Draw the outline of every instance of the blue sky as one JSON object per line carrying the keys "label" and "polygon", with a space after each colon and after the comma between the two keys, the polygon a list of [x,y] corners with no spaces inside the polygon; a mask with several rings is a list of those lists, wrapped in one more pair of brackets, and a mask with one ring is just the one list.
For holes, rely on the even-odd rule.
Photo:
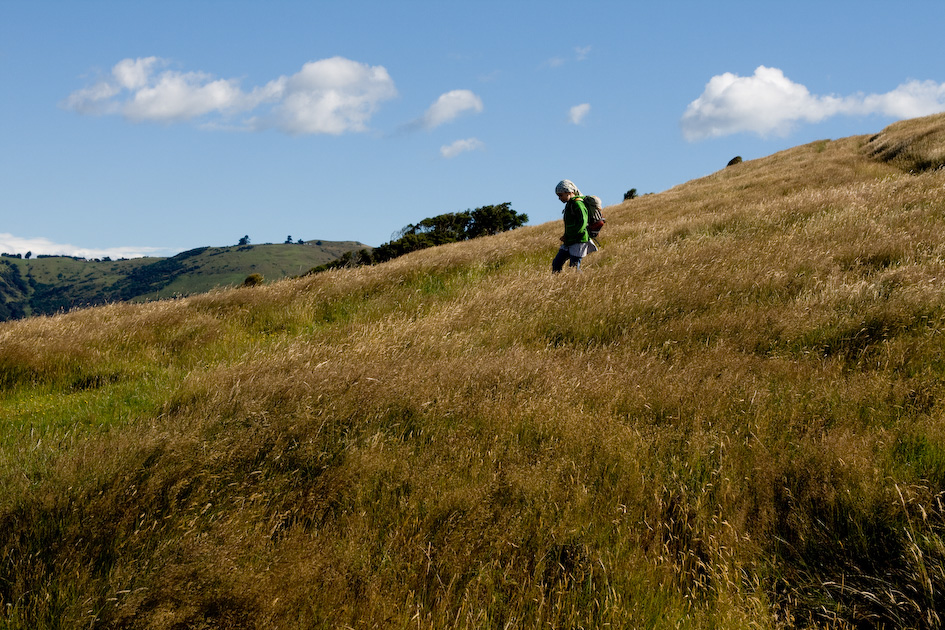
{"label": "blue sky", "polygon": [[564,177],[610,204],[619,202],[626,191],[659,192],[722,168],[735,154],[749,160],[812,141],[877,132],[895,120],[945,111],[945,70],[941,50],[945,1],[696,2],[426,1],[102,1],[0,0],[0,251],[95,256],[165,256],[203,245],[230,245],[246,234],[254,244],[294,239],[353,240],[377,246],[405,225],[436,215],[506,202],[536,224],[559,219],[561,207],[552,189]]}

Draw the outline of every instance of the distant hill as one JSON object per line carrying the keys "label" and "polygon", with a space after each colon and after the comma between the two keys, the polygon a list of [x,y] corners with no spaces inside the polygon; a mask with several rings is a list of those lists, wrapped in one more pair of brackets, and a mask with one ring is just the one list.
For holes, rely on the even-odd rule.
{"label": "distant hill", "polygon": [[315,241],[302,244],[269,244],[196,248],[168,258],[152,257],[119,260],[99,259],[90,260],[64,256],[45,256],[29,259],[6,256],[0,257],[0,321],[36,315],[49,315],[77,308],[119,301],[139,302],[206,292],[215,288],[240,285],[250,274],[259,274],[268,282],[303,274],[314,267],[336,260],[347,252],[368,248],[364,244],[354,241]]}

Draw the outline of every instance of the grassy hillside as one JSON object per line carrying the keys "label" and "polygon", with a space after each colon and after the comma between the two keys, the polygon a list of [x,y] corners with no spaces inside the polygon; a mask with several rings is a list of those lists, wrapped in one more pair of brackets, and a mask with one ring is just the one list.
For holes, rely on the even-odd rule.
{"label": "grassy hillside", "polygon": [[218,287],[239,286],[250,274],[259,273],[269,282],[302,274],[314,267],[335,260],[346,252],[365,248],[363,244],[351,241],[335,242],[312,241],[304,244],[270,244],[222,247],[201,247],[167,258],[145,258],[110,260],[89,260],[66,257],[42,257],[31,259],[5,257],[0,260],[0,321],[24,315],[49,315],[79,307],[104,304],[115,301],[144,301],[205,292]]}
{"label": "grassy hillside", "polygon": [[419,252],[379,265],[160,302],[112,305],[0,325],[0,624],[7,628],[940,628],[945,609],[945,168],[945,115],[895,124],[879,134],[805,145],[607,209],[602,251],[587,260],[583,273],[549,274],[560,228],[556,222]]}

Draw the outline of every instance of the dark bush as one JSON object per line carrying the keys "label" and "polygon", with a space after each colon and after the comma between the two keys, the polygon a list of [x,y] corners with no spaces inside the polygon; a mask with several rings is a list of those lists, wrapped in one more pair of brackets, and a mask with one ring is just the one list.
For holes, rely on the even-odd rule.
{"label": "dark bush", "polygon": [[250,287],[257,286],[263,284],[264,279],[262,275],[258,273],[253,273],[246,277],[243,283],[243,287]]}

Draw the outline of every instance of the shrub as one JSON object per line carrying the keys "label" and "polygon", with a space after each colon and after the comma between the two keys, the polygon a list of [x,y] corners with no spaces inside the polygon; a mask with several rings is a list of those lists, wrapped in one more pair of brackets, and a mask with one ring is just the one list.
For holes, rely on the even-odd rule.
{"label": "shrub", "polygon": [[253,273],[246,277],[243,283],[243,287],[250,287],[257,286],[263,284],[264,279],[262,275],[258,273]]}

